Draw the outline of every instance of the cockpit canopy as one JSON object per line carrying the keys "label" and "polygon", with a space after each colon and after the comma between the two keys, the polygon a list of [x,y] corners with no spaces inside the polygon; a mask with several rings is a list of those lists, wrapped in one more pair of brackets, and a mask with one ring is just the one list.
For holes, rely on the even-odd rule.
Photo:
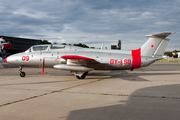
{"label": "cockpit canopy", "polygon": [[51,45],[50,48],[52,50],[60,49],[64,49],[66,47],[63,45]]}
{"label": "cockpit canopy", "polygon": [[4,40],[0,40],[0,43],[6,43],[6,41]]}
{"label": "cockpit canopy", "polygon": [[33,46],[32,49],[34,51],[43,51],[48,50],[46,49],[50,46],[46,46],[44,45],[42,46]]}
{"label": "cockpit canopy", "polygon": [[53,45],[47,44],[43,45],[35,45],[29,48],[29,49],[25,51],[26,53],[29,52],[38,52],[43,51],[41,52],[46,51],[51,51],[60,49],[64,49],[66,47],[63,45],[55,45],[51,44]]}

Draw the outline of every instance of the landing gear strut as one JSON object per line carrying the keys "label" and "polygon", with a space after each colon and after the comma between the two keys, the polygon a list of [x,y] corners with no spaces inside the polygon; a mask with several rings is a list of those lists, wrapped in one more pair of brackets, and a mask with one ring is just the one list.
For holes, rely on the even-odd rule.
{"label": "landing gear strut", "polygon": [[88,73],[89,72],[74,72],[74,73],[78,80],[79,79],[85,79],[85,78]]}
{"label": "landing gear strut", "polygon": [[22,66],[20,66],[19,69],[20,75],[21,77],[25,77],[26,73],[22,71]]}

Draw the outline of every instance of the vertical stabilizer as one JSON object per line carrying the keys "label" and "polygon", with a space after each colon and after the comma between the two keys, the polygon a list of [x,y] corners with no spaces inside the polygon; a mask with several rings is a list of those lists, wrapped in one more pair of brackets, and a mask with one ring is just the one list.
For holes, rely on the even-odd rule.
{"label": "vertical stabilizer", "polygon": [[141,48],[141,56],[157,57],[162,57],[168,44],[169,40],[170,39],[164,39],[168,36],[174,33],[170,32],[162,32],[164,33],[160,33],[151,35],[146,35],[146,37],[150,37],[149,38],[145,44],[144,42],[144,44]]}

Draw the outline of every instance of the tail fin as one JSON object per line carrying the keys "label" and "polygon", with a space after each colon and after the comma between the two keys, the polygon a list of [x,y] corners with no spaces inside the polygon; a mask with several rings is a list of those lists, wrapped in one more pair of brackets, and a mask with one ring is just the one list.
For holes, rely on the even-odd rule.
{"label": "tail fin", "polygon": [[162,32],[164,33],[160,33],[151,35],[146,35],[146,37],[149,37],[148,41],[144,43],[144,44],[141,48],[141,56],[157,57],[162,57],[164,53],[170,39],[164,39],[168,36],[174,33],[170,32]]}

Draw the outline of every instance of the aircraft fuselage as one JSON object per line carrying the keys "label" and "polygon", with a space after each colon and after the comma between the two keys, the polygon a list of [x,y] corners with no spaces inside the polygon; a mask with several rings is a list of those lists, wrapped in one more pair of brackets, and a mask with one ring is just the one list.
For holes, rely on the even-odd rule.
{"label": "aircraft fuselage", "polygon": [[[137,54],[132,55],[132,51],[126,51],[106,50],[101,50],[98,52],[97,53],[96,49],[91,49],[88,51],[84,49],[80,50],[76,49],[70,49],[66,51],[62,50],[56,51],[47,51],[24,53],[19,53],[8,57],[8,63],[23,66],[29,66],[42,67],[43,65],[43,59],[44,61],[44,67],[52,67],[52,69],[54,65],[61,64],[71,65],[78,66],[78,64],[80,65],[84,65],[91,68],[94,68],[94,70],[118,70],[133,69],[138,67],[131,68],[133,67],[133,60],[134,62],[137,57],[135,56],[138,56],[139,67],[147,66],[150,64],[155,61],[155,59],[148,57],[144,57]],[[68,55],[66,54],[73,56],[87,56],[87,58],[91,58],[95,60],[95,61],[87,59],[85,63],[83,58],[83,60],[79,59],[72,59],[70,60],[63,57],[64,56]],[[136,63],[138,62],[134,63],[134,64],[138,64]]]}

